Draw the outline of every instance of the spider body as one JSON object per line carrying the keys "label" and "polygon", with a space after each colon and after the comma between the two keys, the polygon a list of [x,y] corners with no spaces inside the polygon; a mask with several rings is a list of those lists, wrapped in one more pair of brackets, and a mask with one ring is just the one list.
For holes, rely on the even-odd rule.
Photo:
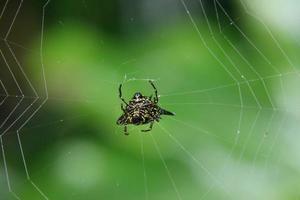
{"label": "spider body", "polygon": [[143,96],[140,92],[136,92],[131,100],[127,103],[122,97],[122,83],[119,87],[119,96],[121,100],[126,104],[125,109],[123,104],[121,104],[121,108],[123,112],[121,116],[117,121],[118,126],[119,125],[124,125],[124,132],[127,136],[128,134],[127,129],[127,125],[137,125],[150,124],[150,128],[146,130],[142,130],[142,132],[146,132],[152,130],[153,125],[156,120],[157,123],[161,119],[161,115],[174,115],[174,113],[168,111],[161,108],[157,105],[158,103],[158,94],[156,89],[152,81],[149,81],[155,91],[155,96],[152,100],[152,95],[148,97],[147,96]]}

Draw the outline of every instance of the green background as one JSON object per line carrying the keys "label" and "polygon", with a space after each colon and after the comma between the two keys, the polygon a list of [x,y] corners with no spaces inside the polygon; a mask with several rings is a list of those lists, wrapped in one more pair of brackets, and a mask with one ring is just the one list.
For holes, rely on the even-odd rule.
{"label": "green background", "polygon": [[[72,1],[51,1],[45,8],[43,36],[41,49],[41,37],[44,1],[24,1],[8,38],[8,42],[16,54],[21,66],[38,92],[40,98],[18,122],[3,137],[2,161],[6,160],[7,172],[3,161],[0,165],[0,199],[128,199],[153,199],[157,200],[174,199],[300,199],[299,187],[300,183],[298,134],[299,130],[299,75],[296,70],[299,62],[299,46],[292,34],[272,25],[270,21],[265,22],[263,17],[255,18],[249,15],[239,1],[220,1],[226,13],[233,18],[231,22],[218,4],[216,13],[213,1],[203,1],[209,24],[205,19],[199,1],[185,1],[192,18],[190,18],[180,1],[98,1],[94,0]],[[135,92],[139,91],[148,96],[154,93],[147,79],[153,79],[160,95],[160,106],[176,113],[175,117],[164,116],[160,123],[155,123],[152,131],[146,134],[139,131],[145,127],[129,126],[129,136],[125,136],[122,127],[116,125],[116,119],[122,114],[118,97],[118,85],[124,82],[123,91],[125,99],[129,100]],[[2,127],[3,131],[32,103],[34,95],[3,39],[0,47],[26,97],[7,123]],[[1,121],[5,119],[17,103],[19,92],[2,58],[1,65],[1,78],[10,95],[2,106]],[[21,131],[20,136],[29,177],[27,177],[16,131],[45,99],[46,95],[42,66],[44,66],[49,99],[45,104]],[[1,20],[1,32],[4,39],[18,6],[19,1],[10,1]],[[9,175],[9,190],[6,175]]]}

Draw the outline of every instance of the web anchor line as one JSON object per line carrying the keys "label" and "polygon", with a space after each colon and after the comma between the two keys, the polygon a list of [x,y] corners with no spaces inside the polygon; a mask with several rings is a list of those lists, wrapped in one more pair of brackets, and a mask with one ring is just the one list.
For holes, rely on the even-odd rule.
{"label": "web anchor line", "polygon": [[[16,78],[14,73],[11,68],[4,54],[0,48],[0,53],[3,60],[19,92],[21,97],[18,101],[16,105],[14,107],[6,117],[0,126],[1,129],[13,115],[18,108],[20,106],[24,99],[24,94]],[[4,147],[3,137],[5,133],[5,131],[9,130],[13,125],[15,121],[14,122],[10,124],[6,130],[1,134],[0,133],[0,138],[2,154],[5,171],[7,184],[9,193],[14,197],[14,198],[19,200],[20,198],[13,190],[11,186],[9,172],[6,160],[5,148]],[[14,24],[15,20],[16,19],[22,5],[23,1],[21,0],[15,13],[12,21],[6,34],[4,41],[6,40],[10,33]],[[6,1],[6,2],[3,9],[1,13],[0,19],[0,21],[7,7],[8,1]],[[8,95],[8,93],[5,89],[6,94]],[[3,83],[0,84],[3,84],[3,88],[5,88]]]}
{"label": "web anchor line", "polygon": [[281,53],[287,61],[289,64],[293,69],[296,74],[300,77],[300,73],[298,68],[295,65],[291,59],[288,55],[287,53],[280,44],[278,40],[275,37],[269,26],[261,19],[250,11],[246,4],[243,0],[240,0],[241,4],[244,9],[246,13],[247,14],[252,17],[260,23],[261,23],[269,35],[276,45],[278,49],[279,49]]}
{"label": "web anchor line", "polygon": [[221,180],[220,180],[209,171],[199,159],[198,159],[189,151],[187,149],[181,142],[166,129],[160,124],[158,124],[162,131],[178,146],[184,151],[187,155],[188,156],[211,178],[215,184],[216,184],[221,188],[222,188],[227,195],[230,195],[230,191],[225,187],[224,186]]}
{"label": "web anchor line", "polygon": [[0,84],[3,89],[5,93],[3,96],[4,97],[2,101],[0,102],[0,106],[5,102],[9,95],[6,88],[1,79],[0,80]]}
{"label": "web anchor line", "polygon": [[177,197],[178,200],[182,200],[182,198],[177,186],[173,177],[170,171],[170,169],[169,169],[165,160],[163,157],[163,156],[159,147],[156,140],[152,134],[150,134],[152,138],[154,145],[159,156],[163,164],[169,178],[174,189],[176,193]]}
{"label": "web anchor line", "polygon": [[149,198],[148,183],[148,179],[146,171],[145,160],[144,146],[144,142],[143,137],[144,137],[141,133],[140,135],[141,150],[142,162],[143,171],[144,181],[145,196],[145,200],[148,200]]}
{"label": "web anchor line", "polygon": [[[6,128],[0,136],[1,147],[3,160],[8,187],[9,193],[11,193],[14,198],[19,199],[21,198],[13,191],[11,186],[8,168],[6,160],[4,144],[3,137],[30,109],[40,98],[36,90],[23,68],[8,41],[8,38],[13,28],[16,19],[20,11],[22,6],[23,0],[20,0],[17,10],[15,14],[8,30],[5,36],[4,41],[9,51],[21,72],[34,94],[34,97],[30,97],[26,96],[28,98],[32,98],[33,100],[29,106],[27,106],[25,110]],[[44,199],[48,200],[49,198],[45,194],[32,180],[29,173],[22,144],[21,135],[21,130],[36,114],[44,105],[47,101],[49,97],[44,66],[43,55],[44,26],[45,16],[45,12],[46,8],[50,1],[51,0],[47,0],[43,7],[43,11],[41,25],[41,30],[40,53],[40,59],[45,92],[46,96],[36,109],[32,112],[18,128],[16,132],[17,132],[18,143],[20,150],[25,171],[27,180],[32,186]],[[24,100],[25,96],[16,79],[4,55],[0,49],[1,55],[16,84],[18,89],[21,94],[21,98],[17,104],[2,124],[1,129],[3,126],[17,109],[22,102]],[[4,89],[5,93],[5,98],[10,97],[1,79],[1,85]],[[7,6],[8,0],[7,1],[1,13],[0,18],[1,19],[3,14],[5,11]],[[20,97],[17,95],[15,96],[18,98]]]}
{"label": "web anchor line", "polygon": [[[294,66],[294,71],[290,71],[286,73],[282,73],[256,45],[250,39],[234,22],[225,10],[218,0],[214,0],[215,8],[219,26],[220,32],[224,37],[225,40],[231,47],[242,59],[252,71],[258,78],[254,79],[262,83],[262,85],[270,105],[271,105],[272,114],[270,119],[267,125],[267,132],[269,131],[276,113],[280,110],[274,102],[276,102],[273,99],[264,77],[257,71],[253,65],[224,34],[221,29],[219,21],[219,17],[217,9],[217,4],[226,16],[231,22],[231,23],[240,33],[244,38],[258,53],[262,59],[271,67],[275,74],[271,76],[279,79],[282,88],[283,82],[282,78],[284,74],[291,74],[298,73]],[[242,79],[244,80],[243,83],[247,84],[248,87],[259,109],[254,121],[251,127],[250,135],[248,135],[245,144],[247,144],[249,139],[260,116],[261,112],[264,108],[259,99],[255,91],[250,84],[254,80],[248,80],[239,69],[220,44],[215,37],[207,17],[201,0],[199,0],[205,19],[206,19],[211,36],[214,41],[223,54],[235,69]],[[233,76],[232,78],[235,83],[213,88],[210,91],[217,89],[228,87],[237,86],[239,90],[241,108],[238,126],[237,136],[239,137],[240,133],[241,125],[243,115],[243,99],[241,90],[240,86],[241,82],[239,81]],[[206,43],[201,34],[191,14],[186,5],[184,0],[180,0],[183,6],[200,38],[204,45],[217,61],[219,61],[217,56],[209,47]],[[169,96],[184,95],[205,92],[209,91],[209,89],[205,89],[201,90],[196,90],[188,92],[174,93],[172,94],[162,95],[162,97]],[[286,52],[282,49],[279,43],[272,34],[268,28],[267,30],[281,52],[291,65],[292,67],[292,62],[288,57]],[[266,133],[260,143],[256,151],[254,162],[255,163],[256,158],[259,153],[262,146],[267,135]],[[236,138],[234,145],[235,148],[239,139],[240,138]],[[225,71],[230,75],[231,73],[226,66]],[[243,151],[240,155],[240,160],[244,152],[246,146],[244,146]]]}

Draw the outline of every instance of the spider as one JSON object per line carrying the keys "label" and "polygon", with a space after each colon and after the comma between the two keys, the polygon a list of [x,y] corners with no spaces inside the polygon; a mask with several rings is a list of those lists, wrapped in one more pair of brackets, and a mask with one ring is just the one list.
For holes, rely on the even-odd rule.
{"label": "spider", "polygon": [[[122,96],[122,84],[120,84],[119,89],[119,97],[122,101],[121,106],[123,113],[118,119],[116,123],[119,125],[124,125],[124,131],[125,135],[130,135],[127,131],[127,125],[131,124],[134,125],[140,125],[147,124],[151,123],[149,128],[145,130],[140,130],[143,132],[147,132],[152,130],[154,122],[159,122],[160,118],[161,120],[161,115],[175,115],[175,113],[163,109],[157,105],[159,100],[158,92],[154,84],[150,79],[149,82],[153,88],[154,90],[155,95],[153,99],[152,100],[153,95],[149,96],[143,96],[140,92],[136,92],[130,101],[127,103]],[[124,108],[123,102],[127,106],[125,107]]]}

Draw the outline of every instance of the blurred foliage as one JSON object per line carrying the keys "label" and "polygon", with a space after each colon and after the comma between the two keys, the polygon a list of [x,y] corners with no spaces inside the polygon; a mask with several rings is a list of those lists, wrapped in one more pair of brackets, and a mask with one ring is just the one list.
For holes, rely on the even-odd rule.
{"label": "blurred foliage", "polygon": [[[296,143],[290,146],[291,150],[284,150],[290,143],[290,137],[299,130],[296,114],[284,109],[296,108],[295,104],[287,100],[292,95],[285,91],[298,84],[295,73],[263,26],[244,14],[237,20],[237,24],[242,27],[246,34],[271,62],[267,62],[262,56],[228,20],[221,21],[223,35],[219,33],[218,24],[211,13],[210,20],[214,36],[223,49],[220,48],[211,35],[205,21],[201,19],[198,6],[194,15],[198,28],[202,34],[200,37],[186,15],[176,15],[171,23],[151,29],[142,30],[146,25],[134,18],[130,28],[135,26],[137,34],[123,34],[122,3],[118,1],[94,1],[88,2],[52,1],[46,11],[43,45],[43,57],[49,94],[49,100],[22,132],[23,148],[31,180],[51,199],[179,199],[178,192],[185,199],[296,199],[300,194],[296,188],[299,184],[299,165],[292,162],[297,158],[285,156],[289,152],[297,152]],[[153,131],[147,134],[139,132],[144,127],[129,127],[130,136],[124,136],[122,127],[118,127],[115,122],[121,112],[118,96],[118,84],[124,81],[124,96],[128,101],[137,90],[148,96],[154,92],[145,79],[154,79],[161,96],[159,105],[177,113],[175,117],[163,117],[160,123],[155,123]],[[16,134],[12,132],[4,138],[6,156],[13,191],[22,199],[42,199],[42,196],[31,182],[27,181]],[[29,67],[28,73],[37,87],[41,97],[45,97],[40,57],[40,33],[36,33],[31,41],[29,50],[23,50],[24,65]],[[297,62],[299,50],[286,35],[277,34],[284,49]],[[1,164],[0,185],[1,199],[13,199],[7,189],[4,169]],[[37,17],[41,19],[41,2],[36,2],[30,10],[35,8]],[[228,5],[232,13],[242,13],[241,8]],[[244,59],[232,49],[228,41],[235,45]],[[277,68],[284,76],[273,76]],[[209,50],[213,51],[221,63],[210,54]],[[264,78],[264,82],[260,80],[254,69]],[[214,7],[205,7],[213,13]],[[205,40],[206,46],[201,42],[201,37]],[[236,64],[233,66],[228,57]],[[254,96],[261,105],[261,110]],[[277,109],[272,109],[272,102]],[[241,97],[239,92],[240,83]]]}

